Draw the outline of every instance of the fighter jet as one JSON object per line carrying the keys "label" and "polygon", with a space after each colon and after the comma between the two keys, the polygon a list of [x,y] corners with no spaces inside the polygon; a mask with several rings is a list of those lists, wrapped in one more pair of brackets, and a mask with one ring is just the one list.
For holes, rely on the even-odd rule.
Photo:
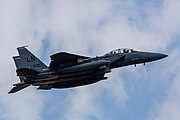
{"label": "fighter jet", "polygon": [[49,67],[48,67],[42,62],[26,48],[28,46],[23,46],[17,48],[19,55],[13,57],[17,69],[16,71],[18,78],[19,76],[20,82],[13,85],[14,87],[8,93],[14,93],[27,87],[31,85],[34,86],[38,86],[37,90],[38,89],[48,90],[52,88],[67,88],[81,86],[91,84],[108,78],[104,75],[112,71],[110,70],[116,68],[130,65],[134,65],[143,63],[145,66],[145,63],[161,59],[167,57],[168,55],[158,53],[146,52],[136,51],[132,49],[117,49],[110,52],[106,54],[101,56],[91,57],[73,54],[72,53],[62,52],[57,53],[50,56],[51,60]]}

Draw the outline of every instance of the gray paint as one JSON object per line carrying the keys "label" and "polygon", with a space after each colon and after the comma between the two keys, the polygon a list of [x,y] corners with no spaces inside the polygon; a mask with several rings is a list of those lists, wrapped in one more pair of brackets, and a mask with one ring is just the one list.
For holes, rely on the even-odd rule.
{"label": "gray paint", "polygon": [[36,86],[38,86],[38,89],[43,89],[45,90],[53,88],[65,88],[74,87],[91,84],[102,80],[107,79],[107,77],[104,77],[105,74],[111,72],[111,69],[115,69],[116,68],[130,65],[134,65],[153,61],[161,59],[167,57],[167,55],[158,53],[146,52],[135,51],[132,49],[120,49],[114,50],[104,55],[95,57],[88,57],[74,54],[70,53],[62,52],[52,55],[51,56],[51,62],[49,66],[50,67],[48,67],[36,57],[28,50],[24,47],[21,47],[17,48],[20,55],[12,58],[14,59],[17,69],[17,74],[20,78],[20,83],[16,84],[14,84],[14,86],[10,91],[9,93],[13,93],[25,88],[31,85]]}

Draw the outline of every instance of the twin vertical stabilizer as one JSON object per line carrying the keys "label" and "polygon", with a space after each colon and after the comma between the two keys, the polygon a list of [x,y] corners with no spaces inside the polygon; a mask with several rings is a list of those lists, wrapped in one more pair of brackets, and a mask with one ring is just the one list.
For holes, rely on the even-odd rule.
{"label": "twin vertical stabilizer", "polygon": [[14,84],[14,86],[9,92],[9,93],[13,93],[23,89],[31,85],[28,83],[23,82],[26,80],[26,76],[29,76],[34,75],[39,72],[44,71],[42,70],[49,68],[46,65],[35,56],[27,49],[25,48],[28,46],[22,46],[24,47],[19,47],[17,48],[19,55],[20,56],[14,56],[13,59],[14,59],[17,70],[16,69],[17,74],[19,77],[21,82],[17,84]]}

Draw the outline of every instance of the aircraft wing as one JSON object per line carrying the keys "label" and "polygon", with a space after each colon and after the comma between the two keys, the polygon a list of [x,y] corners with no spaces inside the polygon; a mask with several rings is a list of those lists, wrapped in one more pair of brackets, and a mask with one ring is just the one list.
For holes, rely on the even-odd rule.
{"label": "aircraft wing", "polygon": [[59,52],[61,53],[54,54],[50,56],[51,58],[51,62],[49,67],[54,69],[58,68],[59,65],[65,65],[69,63],[74,64],[72,63],[76,64],[78,59],[87,59],[91,57],[89,57],[83,56],[69,53],[63,52]]}
{"label": "aircraft wing", "polygon": [[15,88],[14,86],[8,93],[11,94],[9,93],[14,93],[23,89],[29,86],[30,86],[30,84],[20,83],[16,84],[14,84]]}

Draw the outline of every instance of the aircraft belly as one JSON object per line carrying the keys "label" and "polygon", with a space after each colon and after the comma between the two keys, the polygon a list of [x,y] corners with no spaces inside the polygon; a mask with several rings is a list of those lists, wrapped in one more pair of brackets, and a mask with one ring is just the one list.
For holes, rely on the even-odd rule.
{"label": "aircraft belly", "polygon": [[76,80],[77,81],[66,82],[54,85],[53,88],[67,88],[80,86],[92,84],[100,81],[104,79],[107,79],[107,77],[100,77],[102,78],[90,79],[91,78]]}
{"label": "aircraft belly", "polygon": [[57,79],[46,81],[36,82],[32,84],[35,86],[41,86],[37,89],[42,89],[44,88],[49,89],[49,87],[54,88],[66,88],[79,86],[84,85],[91,84],[99,81],[103,79],[107,79],[108,78],[104,77],[104,74],[98,73],[90,73],[92,74],[87,74],[74,76],[68,77],[70,76],[66,77],[59,77],[59,79]]}

